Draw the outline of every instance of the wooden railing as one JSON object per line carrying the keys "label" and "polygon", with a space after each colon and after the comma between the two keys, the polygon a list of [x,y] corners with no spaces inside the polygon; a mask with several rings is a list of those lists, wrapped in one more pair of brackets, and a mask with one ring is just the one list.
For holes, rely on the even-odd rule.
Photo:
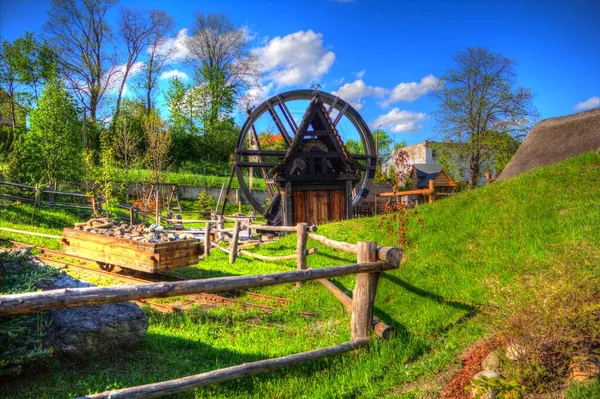
{"label": "wooden railing", "polygon": [[[173,380],[105,392],[87,396],[85,398],[150,398],[183,391],[219,382],[256,374],[354,350],[369,345],[369,337],[374,327],[373,308],[379,276],[381,272],[398,268],[402,257],[402,250],[391,247],[377,247],[376,242],[360,242],[355,245],[335,241],[313,234],[312,238],[334,248],[357,254],[357,263],[347,265],[260,275],[223,277],[195,280],[101,287],[73,288],[0,296],[0,316],[29,313],[59,308],[95,305],[153,298],[228,291],[270,286],[279,284],[317,280],[321,282],[325,279],[356,274],[356,284],[352,298],[344,299],[346,306],[351,313],[350,329],[351,341],[341,344],[288,356],[248,363]],[[303,226],[307,237],[311,236]]]}

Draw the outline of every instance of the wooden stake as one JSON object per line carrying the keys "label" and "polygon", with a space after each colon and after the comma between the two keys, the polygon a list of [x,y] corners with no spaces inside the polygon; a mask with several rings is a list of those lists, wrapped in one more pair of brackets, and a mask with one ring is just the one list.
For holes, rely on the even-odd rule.
{"label": "wooden stake", "polygon": [[[373,308],[379,273],[362,273],[356,275],[356,284],[353,295],[351,322],[351,339],[354,340],[362,338],[367,338],[372,330]],[[357,263],[365,263],[372,262],[377,260],[377,246],[375,242],[358,242],[358,250]]]}
{"label": "wooden stake", "polygon": [[211,222],[207,221],[205,224],[204,248],[204,256],[206,257],[210,255],[210,238]]}
{"label": "wooden stake", "polygon": [[234,263],[237,255],[238,248],[238,240],[241,222],[237,219],[235,222],[233,234],[230,244],[230,250],[229,263],[232,264]]}
{"label": "wooden stake", "polygon": [[[297,247],[296,251],[297,259],[297,270],[303,270],[307,268],[306,249],[307,245],[308,227],[307,223],[298,223],[296,227],[297,235]],[[300,282],[296,282],[296,288],[300,288],[301,284]]]}

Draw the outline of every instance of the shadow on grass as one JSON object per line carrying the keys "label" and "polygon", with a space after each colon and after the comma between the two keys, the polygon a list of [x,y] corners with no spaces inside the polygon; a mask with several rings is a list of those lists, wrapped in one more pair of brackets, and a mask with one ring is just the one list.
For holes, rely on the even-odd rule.
{"label": "shadow on grass", "polygon": [[432,300],[441,304],[445,304],[456,309],[463,310],[467,312],[473,312],[476,308],[476,307],[466,303],[459,301],[447,298],[437,294],[426,291],[420,288],[416,287],[405,281],[396,276],[392,275],[388,273],[381,273],[381,277],[401,287],[410,292],[425,298]]}

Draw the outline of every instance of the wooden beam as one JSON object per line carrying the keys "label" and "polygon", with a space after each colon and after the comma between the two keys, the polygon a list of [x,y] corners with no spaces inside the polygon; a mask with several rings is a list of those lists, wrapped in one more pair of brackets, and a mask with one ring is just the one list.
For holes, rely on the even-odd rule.
{"label": "wooden beam", "polygon": [[352,351],[369,345],[369,339],[360,339],[353,341],[301,353],[277,358],[257,361],[224,368],[173,380],[149,384],[88,395],[78,399],[138,399],[158,397],[176,393],[220,382],[226,381],[275,370],[307,362]]}
{"label": "wooden beam", "polygon": [[300,281],[306,281],[363,273],[379,272],[398,268],[382,261],[359,264],[354,264],[308,270],[246,276],[234,276],[182,281],[141,284],[133,286],[129,285],[119,285],[102,287],[72,288],[0,296],[0,316],[29,313],[57,308],[96,305],[142,299],[162,297],[168,297],[202,293],[211,293],[269,286]]}
{"label": "wooden beam", "polygon": [[358,253],[358,246],[344,242],[335,241],[324,236],[311,233],[309,233],[308,238],[319,242],[331,248],[351,253],[356,254]]}
{"label": "wooden beam", "polygon": [[[373,308],[379,276],[379,273],[360,273],[356,275],[356,285],[353,293],[351,321],[351,339],[354,340],[363,338],[367,338],[372,330]],[[359,242],[357,246],[358,248],[357,262],[369,262],[377,259],[377,246],[375,242]]]}

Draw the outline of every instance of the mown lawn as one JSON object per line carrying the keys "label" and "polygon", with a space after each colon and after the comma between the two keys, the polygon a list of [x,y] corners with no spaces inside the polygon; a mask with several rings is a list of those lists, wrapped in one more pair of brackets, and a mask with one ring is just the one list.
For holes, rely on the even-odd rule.
{"label": "mown lawn", "polygon": [[[572,257],[581,247],[600,256],[600,155],[586,154],[568,161],[420,207],[408,216],[405,259],[399,270],[383,274],[379,282],[375,315],[396,329],[396,337],[388,342],[375,342],[371,349],[196,390],[174,396],[182,398],[347,398],[385,396],[420,397],[440,389],[440,375],[457,367],[459,353],[486,333],[485,312],[491,284],[509,285],[521,276],[534,274]],[[295,301],[284,310],[265,315],[257,311],[223,308],[206,311],[197,309],[184,315],[163,315],[147,310],[150,324],[147,340],[141,348],[107,358],[91,359],[84,364],[49,364],[0,386],[0,395],[18,398],[44,398],[67,397],[181,377],[230,365],[289,354],[343,342],[349,339],[349,317],[338,302],[318,283],[310,282],[297,289],[290,284],[266,288],[259,292],[291,298]],[[172,273],[188,277],[203,277],[250,274],[291,270],[294,262],[266,263],[241,257],[233,266],[227,263],[225,254],[214,250],[211,257],[195,266],[176,270]],[[381,216],[319,226],[319,233],[335,239],[351,242],[372,240],[381,245],[394,245],[399,235],[395,225],[390,232],[382,223]],[[308,259],[309,266],[318,267],[354,262],[353,257],[312,242],[320,251]],[[266,254],[286,254],[294,251],[295,239],[293,235],[257,251]],[[53,234],[60,233],[61,223],[70,224],[75,220],[65,216],[48,216],[53,222],[40,227]],[[353,288],[353,277],[334,280],[349,291]],[[301,317],[297,311],[315,312],[315,319]],[[15,210],[4,208],[2,218]],[[581,391],[573,388],[574,398]]]}

